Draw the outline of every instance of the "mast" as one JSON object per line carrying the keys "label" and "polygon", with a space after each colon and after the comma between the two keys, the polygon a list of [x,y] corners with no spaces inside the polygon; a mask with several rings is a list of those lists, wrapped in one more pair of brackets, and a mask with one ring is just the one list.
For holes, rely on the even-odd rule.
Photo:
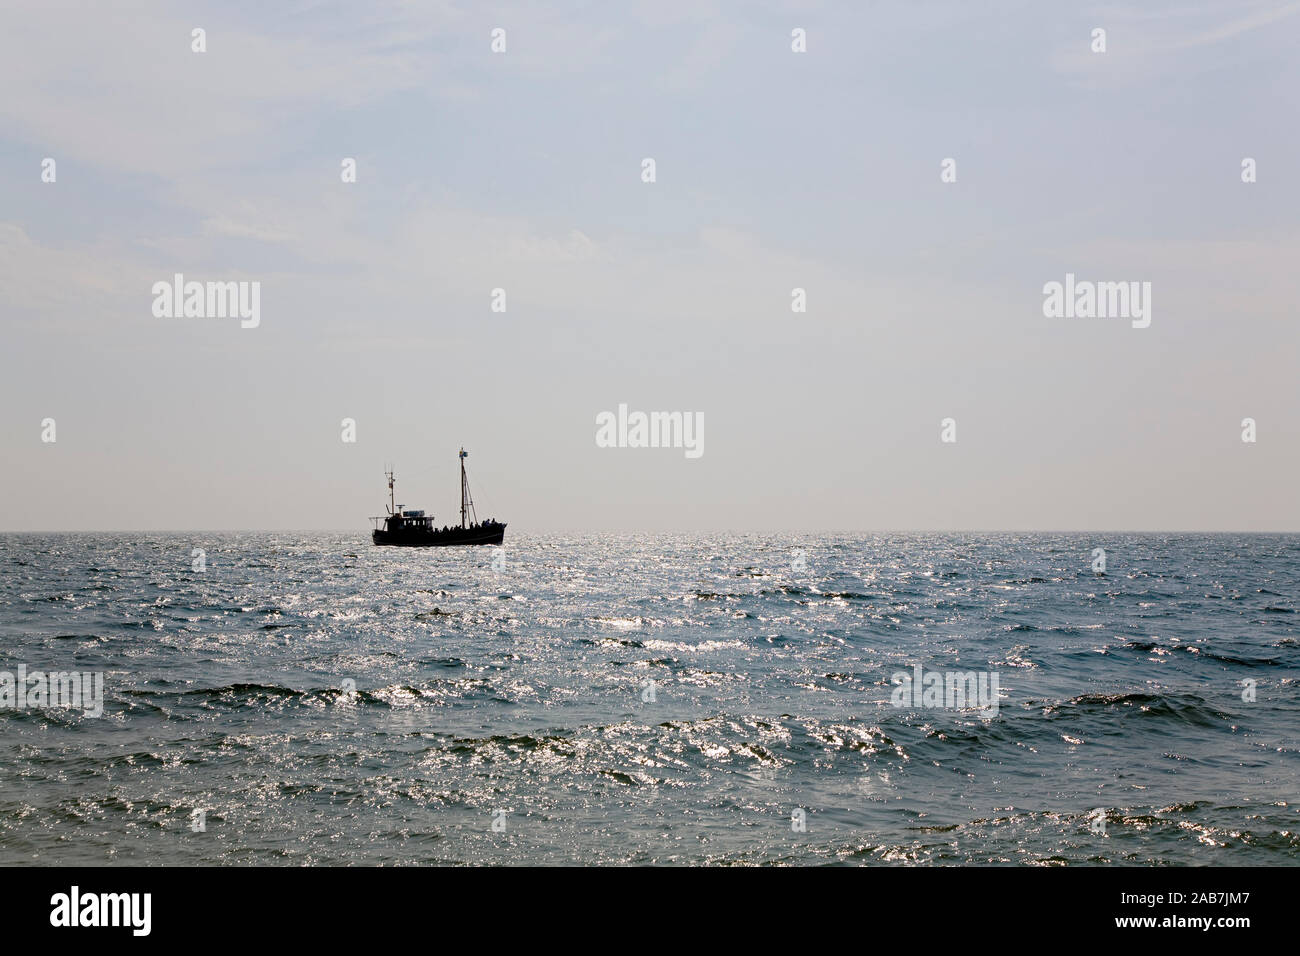
{"label": "mast", "polygon": [[391,468],[385,472],[388,481],[388,485],[390,493],[390,500],[389,513],[395,515],[396,511],[394,503],[395,499],[394,495],[395,475]]}
{"label": "mast", "polygon": [[467,527],[466,519],[467,505],[469,498],[469,493],[465,468],[464,463],[467,454],[462,447],[459,453],[461,477],[461,506],[462,530]]}

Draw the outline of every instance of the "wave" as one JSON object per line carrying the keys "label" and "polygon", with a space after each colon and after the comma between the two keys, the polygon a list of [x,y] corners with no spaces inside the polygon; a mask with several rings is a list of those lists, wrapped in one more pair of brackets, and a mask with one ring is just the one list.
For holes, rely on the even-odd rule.
{"label": "wave", "polygon": [[1269,667],[1284,666],[1282,661],[1266,657],[1244,657],[1213,651],[1201,645],[1180,643],[1176,644],[1161,644],[1145,641],[1128,641],[1122,646],[1145,653],[1160,653],[1164,654],[1181,653],[1207,660],[1247,667]]}
{"label": "wave", "polygon": [[1232,715],[1219,710],[1197,695],[1188,693],[1162,695],[1140,692],[1111,694],[1090,693],[1077,696],[1062,703],[1049,704],[1042,708],[1043,716],[1062,721],[1078,720],[1094,717],[1119,715],[1125,718],[1154,723],[1164,722],[1205,728],[1216,727],[1235,719]]}

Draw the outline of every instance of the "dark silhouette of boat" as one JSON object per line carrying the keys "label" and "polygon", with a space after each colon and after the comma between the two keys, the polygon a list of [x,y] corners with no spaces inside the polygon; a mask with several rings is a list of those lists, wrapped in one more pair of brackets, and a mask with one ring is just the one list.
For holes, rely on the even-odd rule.
{"label": "dark silhouette of boat", "polygon": [[490,519],[478,521],[469,489],[464,463],[467,454],[462,447],[459,453],[461,476],[461,521],[459,526],[434,526],[434,517],[421,510],[409,510],[395,504],[395,474],[390,470],[386,472],[390,494],[389,515],[370,518],[375,524],[371,539],[377,545],[426,547],[433,546],[479,545],[500,545],[503,541],[506,524]]}

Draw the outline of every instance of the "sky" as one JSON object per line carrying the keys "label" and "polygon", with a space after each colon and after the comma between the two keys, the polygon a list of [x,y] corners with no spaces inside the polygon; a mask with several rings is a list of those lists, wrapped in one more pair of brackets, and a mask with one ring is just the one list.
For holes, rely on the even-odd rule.
{"label": "sky", "polygon": [[[0,530],[358,529],[385,508],[385,465],[396,468],[399,501],[451,521],[460,503],[457,452],[464,445],[479,514],[509,522],[512,531],[1300,530],[1300,331],[1300,126],[1300,3],[1213,0],[1185,3],[948,2],[308,3],[9,2],[0,52]],[[1044,285],[1077,279],[1151,283],[1150,326],[1136,329],[1126,317],[1045,317]],[[258,282],[260,319],[156,316],[154,286],[179,273],[192,282]],[[702,417],[703,450],[598,446],[597,417],[620,407]],[[1242,442],[1243,418],[1255,420],[1256,442]]]}

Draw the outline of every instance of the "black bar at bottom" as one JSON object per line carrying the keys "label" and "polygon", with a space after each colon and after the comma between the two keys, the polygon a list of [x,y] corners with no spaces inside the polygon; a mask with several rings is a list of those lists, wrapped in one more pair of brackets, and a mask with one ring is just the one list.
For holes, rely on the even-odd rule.
{"label": "black bar at bottom", "polygon": [[[554,938],[556,933],[607,933],[610,945],[652,943],[656,934],[688,930],[694,940],[716,935],[732,944],[749,936],[766,943],[775,926],[813,944],[831,929],[949,945],[961,941],[1010,942],[1020,930],[1034,932],[1036,944],[1102,940],[1185,940],[1190,933],[1226,945],[1246,939],[1256,929],[1282,930],[1288,872],[1269,868],[800,868],[495,869],[55,868],[1,869],[8,919],[18,931],[11,941],[49,934],[85,942],[113,937],[127,943],[373,944],[379,935],[424,938],[450,927],[490,934],[485,940]],[[117,926],[87,926],[86,922],[115,922]]]}

